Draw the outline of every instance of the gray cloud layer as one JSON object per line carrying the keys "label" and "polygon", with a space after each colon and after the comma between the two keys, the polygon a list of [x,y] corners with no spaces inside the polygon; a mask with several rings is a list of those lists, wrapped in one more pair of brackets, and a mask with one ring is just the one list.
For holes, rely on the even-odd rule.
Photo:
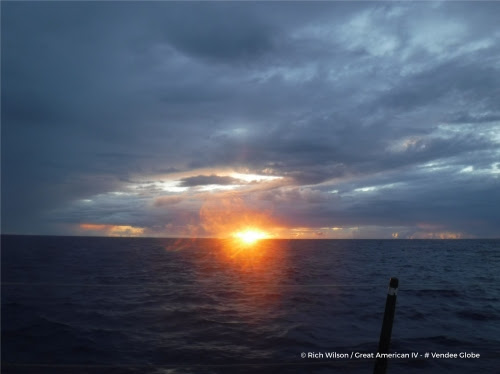
{"label": "gray cloud layer", "polygon": [[[380,226],[382,237],[394,227],[405,227],[409,235],[427,227],[474,236],[498,237],[500,154],[500,33],[497,26],[500,4],[492,2],[416,3],[280,3],[189,3],[2,2],[2,231],[18,233],[66,233],[63,224],[89,222],[147,227],[180,226],[197,218],[196,192],[182,190],[214,184],[232,186],[238,179],[216,171],[225,168],[282,177],[284,182],[245,194],[248,203],[271,207],[274,215],[291,227],[337,227]],[[177,178],[179,190],[164,188],[162,183],[177,172],[185,174]]]}

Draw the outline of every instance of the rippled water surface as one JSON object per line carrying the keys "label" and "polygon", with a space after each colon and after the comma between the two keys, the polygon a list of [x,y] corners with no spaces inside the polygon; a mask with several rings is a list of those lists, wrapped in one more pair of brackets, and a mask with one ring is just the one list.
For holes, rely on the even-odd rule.
{"label": "rippled water surface", "polygon": [[301,352],[326,353],[376,352],[384,310],[389,277],[396,276],[400,281],[391,347],[392,352],[472,352],[481,354],[480,359],[390,359],[388,373],[500,373],[500,240],[435,241],[377,240],[266,240],[250,247],[241,247],[230,241],[127,238],[39,237],[2,236],[2,372],[11,373],[265,373],[372,373],[374,361],[370,359],[301,358]]}

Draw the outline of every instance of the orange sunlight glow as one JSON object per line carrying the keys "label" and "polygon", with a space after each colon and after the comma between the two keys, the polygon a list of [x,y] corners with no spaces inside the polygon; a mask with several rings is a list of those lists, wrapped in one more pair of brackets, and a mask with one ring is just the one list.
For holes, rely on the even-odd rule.
{"label": "orange sunlight glow", "polygon": [[275,237],[271,233],[275,231],[277,225],[272,221],[270,211],[260,210],[254,205],[251,209],[242,198],[237,194],[228,193],[224,194],[220,194],[206,200],[200,210],[200,216],[203,228],[208,234],[218,238],[231,238],[236,240],[242,244],[251,244],[261,239]]}
{"label": "orange sunlight glow", "polygon": [[236,232],[233,236],[236,238],[240,240],[245,244],[249,245],[253,244],[259,240],[269,238],[268,234],[260,230],[256,229],[245,229],[247,230]]}

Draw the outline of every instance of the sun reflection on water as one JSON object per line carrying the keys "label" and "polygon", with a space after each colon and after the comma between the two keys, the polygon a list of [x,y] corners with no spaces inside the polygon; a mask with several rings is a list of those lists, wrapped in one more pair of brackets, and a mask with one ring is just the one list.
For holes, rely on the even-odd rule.
{"label": "sun reflection on water", "polygon": [[258,240],[249,245],[239,238],[229,239],[200,239],[190,242],[188,246],[177,252],[185,255],[190,261],[192,267],[189,271],[194,275],[193,284],[200,294],[209,296],[213,301],[213,307],[223,311],[212,317],[222,321],[228,316],[232,316],[238,322],[252,324],[274,316],[278,313],[283,297],[283,291],[280,286],[286,280],[287,256],[286,245],[287,241],[279,240]]}

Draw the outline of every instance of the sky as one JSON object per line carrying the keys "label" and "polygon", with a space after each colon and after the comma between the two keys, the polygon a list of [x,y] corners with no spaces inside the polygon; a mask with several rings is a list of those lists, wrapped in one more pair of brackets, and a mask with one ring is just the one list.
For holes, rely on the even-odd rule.
{"label": "sky", "polygon": [[500,230],[500,2],[45,2],[3,2],[1,9],[1,233],[22,234],[178,237],[225,237],[245,228],[262,229],[273,238],[499,238]]}

